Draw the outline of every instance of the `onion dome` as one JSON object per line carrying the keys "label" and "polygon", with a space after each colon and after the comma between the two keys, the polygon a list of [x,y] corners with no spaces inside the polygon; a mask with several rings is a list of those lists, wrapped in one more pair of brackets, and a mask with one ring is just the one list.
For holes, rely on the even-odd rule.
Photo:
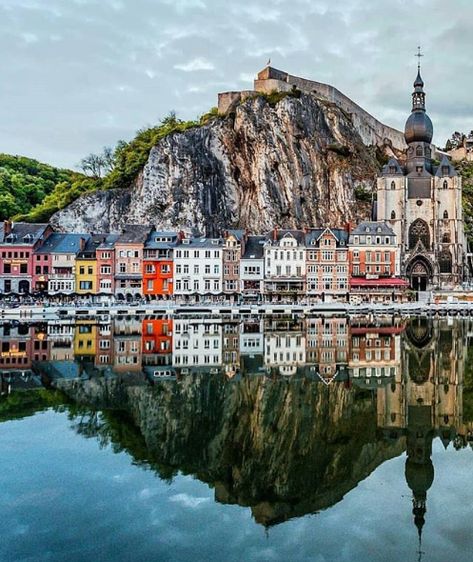
{"label": "onion dome", "polygon": [[413,111],[406,122],[404,135],[407,144],[415,142],[424,142],[430,144],[433,137],[433,125],[431,120],[425,111]]}

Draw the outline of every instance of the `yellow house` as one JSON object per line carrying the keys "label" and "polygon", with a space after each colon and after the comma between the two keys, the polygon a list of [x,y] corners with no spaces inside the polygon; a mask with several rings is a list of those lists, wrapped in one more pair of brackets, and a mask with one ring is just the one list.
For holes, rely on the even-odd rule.
{"label": "yellow house", "polygon": [[95,356],[96,354],[97,325],[91,322],[83,320],[78,320],[75,327],[74,338],[74,356],[81,356],[88,355]]}
{"label": "yellow house", "polygon": [[98,277],[97,272],[96,249],[99,244],[103,241],[103,235],[98,236],[91,236],[82,251],[78,253],[76,260],[75,275],[75,292],[78,294],[98,294]]}

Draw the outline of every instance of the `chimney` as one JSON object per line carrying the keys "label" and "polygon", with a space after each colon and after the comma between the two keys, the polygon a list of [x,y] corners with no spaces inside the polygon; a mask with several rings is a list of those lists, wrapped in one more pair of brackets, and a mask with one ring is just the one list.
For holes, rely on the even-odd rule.
{"label": "chimney", "polygon": [[277,241],[278,233],[278,229],[276,226],[273,230],[273,241]]}
{"label": "chimney", "polygon": [[4,237],[8,236],[11,233],[12,229],[12,222],[9,220],[5,220],[4,223]]}
{"label": "chimney", "polygon": [[183,231],[181,229],[178,233],[178,241],[182,241],[185,237],[185,235]]}
{"label": "chimney", "polygon": [[352,228],[351,221],[347,221],[346,226],[345,224],[345,229],[348,233],[350,235]]}

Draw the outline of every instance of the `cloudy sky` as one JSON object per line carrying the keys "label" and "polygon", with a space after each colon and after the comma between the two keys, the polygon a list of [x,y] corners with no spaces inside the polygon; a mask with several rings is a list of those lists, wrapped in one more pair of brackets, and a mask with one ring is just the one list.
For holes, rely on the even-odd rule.
{"label": "cloudy sky", "polygon": [[424,49],[423,74],[426,83],[428,110],[434,122],[436,144],[442,145],[452,130],[473,130],[473,3],[469,0],[270,0],[49,0],[0,0],[0,152],[25,155],[58,165],[75,167],[83,155],[132,136],[137,129],[154,123],[174,109],[180,118],[193,118],[216,105],[218,91],[250,88],[254,76],[271,57],[272,65],[288,72],[334,85],[383,122],[401,129],[410,109],[410,94],[415,72],[417,44]]}

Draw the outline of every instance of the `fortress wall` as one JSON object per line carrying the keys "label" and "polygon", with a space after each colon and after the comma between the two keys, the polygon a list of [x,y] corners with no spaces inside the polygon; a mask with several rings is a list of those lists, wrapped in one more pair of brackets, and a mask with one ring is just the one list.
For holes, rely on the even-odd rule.
{"label": "fortress wall", "polygon": [[290,75],[284,72],[268,67],[259,73],[254,85],[254,90],[268,93],[275,90],[280,91],[288,91],[294,86],[302,91],[313,93],[324,99],[334,103],[352,116],[354,124],[366,144],[383,144],[387,139],[396,150],[405,150],[406,146],[403,133],[383,124],[341,92],[332,86],[314,81]]}
{"label": "fortress wall", "polygon": [[257,93],[253,90],[246,90],[242,91],[224,92],[218,94],[218,110],[220,114],[225,114],[235,108],[238,104],[246,99],[251,96]]}

